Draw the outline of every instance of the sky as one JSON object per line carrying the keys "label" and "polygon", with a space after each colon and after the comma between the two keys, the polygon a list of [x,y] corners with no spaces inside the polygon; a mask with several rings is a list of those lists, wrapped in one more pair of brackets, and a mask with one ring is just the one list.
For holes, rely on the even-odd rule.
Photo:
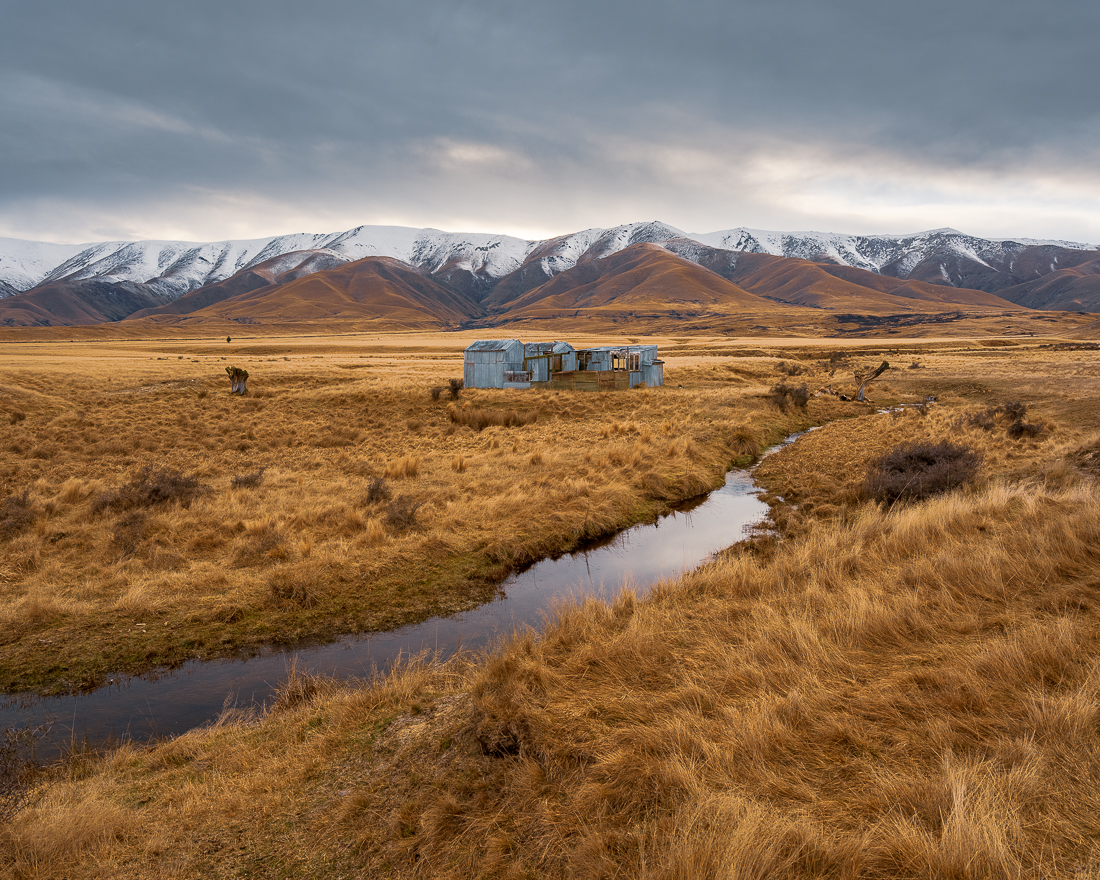
{"label": "sky", "polygon": [[926,0],[904,4],[893,0],[386,0],[172,0],[0,0],[0,236],[58,242],[140,239],[222,240],[383,224],[544,238],[589,228],[658,220],[695,234],[733,228],[899,234],[948,226],[985,238],[1035,238],[1100,243],[1100,4],[1092,0]]}

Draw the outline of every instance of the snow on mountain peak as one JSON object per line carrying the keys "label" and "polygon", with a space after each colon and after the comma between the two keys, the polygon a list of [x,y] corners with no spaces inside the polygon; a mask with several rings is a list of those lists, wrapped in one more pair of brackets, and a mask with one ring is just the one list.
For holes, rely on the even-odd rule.
{"label": "snow on mountain peak", "polygon": [[824,261],[905,277],[934,253],[937,259],[963,259],[989,268],[1002,265],[1025,247],[1040,246],[1092,250],[1097,246],[1070,242],[1027,239],[988,241],[946,227],[907,235],[855,235],[815,232],[780,232],[740,227],[702,234],[689,234],[656,220],[605,228],[594,228],[538,242],[489,233],[455,233],[426,228],[363,225],[347,231],[323,234],[299,233],[268,238],[201,243],[166,241],[116,241],[85,244],[54,244],[0,238],[0,291],[24,291],[45,283],[90,279],[143,284],[169,299],[281,256],[302,252],[321,252],[333,259],[352,261],[371,256],[392,257],[447,280],[456,272],[469,273],[484,290],[533,259],[547,278],[583,262],[602,258],[637,243],[664,244],[675,241],[674,249],[684,257],[697,259],[700,252],[685,243],[693,241],[704,247]]}

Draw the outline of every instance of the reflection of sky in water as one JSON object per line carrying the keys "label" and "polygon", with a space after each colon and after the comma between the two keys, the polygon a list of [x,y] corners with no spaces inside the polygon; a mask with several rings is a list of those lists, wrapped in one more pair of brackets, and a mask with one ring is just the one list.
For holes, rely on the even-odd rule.
{"label": "reflection of sky in water", "polygon": [[436,618],[392,632],[343,639],[321,647],[287,652],[267,651],[248,659],[189,662],[178,669],[143,678],[116,677],[108,686],[86,695],[36,700],[10,697],[0,707],[0,727],[32,725],[49,716],[56,722],[50,741],[63,744],[73,737],[97,742],[111,735],[143,738],[176,735],[216,717],[227,697],[238,707],[270,701],[275,684],[284,678],[291,658],[297,656],[299,668],[346,677],[370,675],[374,669],[385,670],[395,657],[430,650],[447,657],[459,649],[483,647],[496,636],[527,625],[538,626],[556,597],[593,592],[610,598],[626,581],[641,594],[656,582],[695,568],[713,553],[743,538],[743,529],[765,517],[768,507],[756,497],[748,473],[741,471],[729,473],[726,485],[710,494],[703,503],[689,502],[690,511],[675,512],[653,523],[640,525],[578,553],[540,562],[504,581],[501,598],[467,612],[447,618]]}

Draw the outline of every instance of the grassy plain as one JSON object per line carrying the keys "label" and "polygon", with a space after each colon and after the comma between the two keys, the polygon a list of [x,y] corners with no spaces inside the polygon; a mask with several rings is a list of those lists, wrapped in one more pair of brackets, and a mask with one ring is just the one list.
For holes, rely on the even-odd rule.
{"label": "grassy plain", "polygon": [[[0,688],[52,690],[92,686],[104,676],[276,642],[301,642],[353,631],[379,630],[484,602],[513,567],[641,520],[716,485],[728,467],[797,427],[839,415],[831,400],[783,413],[762,396],[781,376],[775,354],[762,350],[732,366],[694,354],[697,345],[664,339],[673,386],[615,394],[465,390],[452,401],[446,380],[460,376],[465,337],[394,335],[383,337],[116,340],[6,344],[0,358],[0,543]],[[234,364],[249,371],[249,397],[232,396],[225,368]]]}
{"label": "grassy plain", "polygon": [[[588,398],[543,396],[533,426],[452,434],[424,391],[425,379],[453,375],[454,353],[352,351],[344,360],[375,359],[371,374],[331,387],[337,356],[323,353],[315,388],[306,364],[287,367],[286,384],[252,399],[272,418],[281,399],[320,418],[360,403],[354,395],[394,395],[384,411],[425,423],[386,434],[432,441],[432,457],[352,424],[373,476],[403,456],[420,455],[417,477],[390,477],[401,492],[446,493],[423,474],[465,475],[483,458],[493,472],[522,471],[494,496],[500,507],[521,484],[541,506],[566,478],[590,481],[590,495],[626,492],[616,515],[626,520],[657,500],[641,481],[655,470],[665,488],[709,481],[726,460],[799,423],[837,419],[764,462],[757,476],[775,496],[779,534],[739,546],[693,574],[660,584],[644,602],[626,590],[610,604],[583,600],[563,605],[541,633],[522,632],[487,656],[438,666],[418,662],[382,681],[351,687],[292,673],[277,705],[262,717],[229,712],[217,726],[169,741],[71,761],[45,777],[30,806],[0,831],[0,869],[15,877],[959,877],[1100,877],[1100,403],[1099,353],[1040,340],[831,343],[667,339],[668,388]],[[882,506],[864,498],[860,487],[869,460],[899,441],[949,438],[983,454],[978,480],[931,500]],[[871,391],[877,401],[938,396],[935,407],[885,416],[826,396],[811,399],[808,413],[781,412],[766,394],[777,381],[830,388],[884,357],[896,365]],[[259,464],[267,434],[244,440],[209,427],[226,421],[242,431],[247,400],[222,403],[210,385],[202,412],[207,441],[253,444],[202,476],[224,504],[241,503],[223,482]],[[63,462],[24,456],[8,492],[30,483],[37,505],[59,497]],[[1018,400],[1040,432],[1014,439],[990,409]],[[272,452],[302,455],[292,467],[353,455],[348,448],[273,443]],[[257,506],[288,532],[297,478],[283,464],[287,495]],[[502,556],[484,545],[485,558],[502,565],[546,537],[527,544],[496,527],[493,540],[514,542]],[[118,486],[143,463],[136,455],[113,470],[79,477]],[[563,469],[543,486],[527,468],[535,452]],[[565,498],[569,512],[554,539],[567,543],[582,508]],[[336,484],[356,473],[336,463],[312,469]],[[278,612],[258,579],[255,615]],[[67,446],[58,450],[72,470],[83,459]],[[21,389],[46,371],[19,374]],[[24,392],[52,396],[48,382]],[[296,557],[260,566],[302,565]]]}

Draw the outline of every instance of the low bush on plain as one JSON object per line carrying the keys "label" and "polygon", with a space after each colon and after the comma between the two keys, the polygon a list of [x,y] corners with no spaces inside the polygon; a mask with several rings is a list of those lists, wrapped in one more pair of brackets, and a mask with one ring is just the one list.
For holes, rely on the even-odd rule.
{"label": "low bush on plain", "polygon": [[464,387],[464,379],[452,379],[449,380],[449,391],[451,400],[456,400],[459,398],[460,394]]}
{"label": "low bush on plain", "polygon": [[6,497],[0,504],[0,540],[9,538],[34,522],[34,511],[29,498],[29,490],[25,490],[21,493],[14,493]]}
{"label": "low bush on plain", "polygon": [[529,425],[537,422],[539,415],[538,411],[532,411],[521,413],[515,410],[504,411],[500,410],[468,409],[461,409],[449,408],[449,416],[451,421],[456,424],[472,428],[480,432],[488,427],[516,427]]}
{"label": "low bush on plain", "polygon": [[97,513],[106,510],[121,511],[175,502],[186,508],[192,501],[206,490],[195,475],[188,476],[170,469],[156,469],[146,465],[130,483],[117,489],[100,494],[93,502],[92,509]]}
{"label": "low bush on plain", "polygon": [[987,431],[1003,428],[1010,439],[1018,440],[1037,437],[1045,431],[1041,424],[1024,422],[1028,409],[1025,403],[1014,401],[985,408],[960,418],[960,424],[966,427],[972,427]]}
{"label": "low bush on plain", "polygon": [[804,410],[807,406],[810,395],[808,387],[804,384],[796,386],[785,383],[779,383],[770,389],[768,397],[782,412],[786,412],[789,407],[793,406]]}
{"label": "low bush on plain", "polygon": [[417,512],[423,505],[424,501],[416,501],[408,496],[399,496],[387,505],[385,521],[388,526],[395,531],[406,531],[417,526]]}
{"label": "low bush on plain", "polygon": [[964,485],[976,476],[982,463],[980,454],[966,446],[945,441],[899,444],[869,465],[865,483],[865,496],[890,505],[899,500],[918,500],[949,491]]}
{"label": "low bush on plain", "polygon": [[369,481],[364,498],[364,505],[370,506],[382,503],[390,500],[391,496],[391,492],[384,478],[380,477],[374,477]]}

